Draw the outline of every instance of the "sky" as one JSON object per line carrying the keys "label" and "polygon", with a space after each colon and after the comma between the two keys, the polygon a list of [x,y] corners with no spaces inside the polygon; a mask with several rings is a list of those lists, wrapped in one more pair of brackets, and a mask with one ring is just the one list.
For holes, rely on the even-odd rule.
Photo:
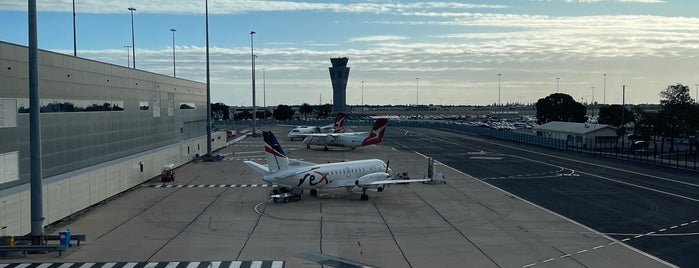
{"label": "sky", "polygon": [[[625,104],[659,103],[659,92],[669,85],[679,83],[690,86],[691,96],[697,100],[699,53],[699,0],[472,0],[463,1],[361,0],[315,0],[293,1],[209,0],[208,5],[211,84],[211,100],[233,106],[252,105],[251,44],[256,56],[256,105],[332,103],[332,89],[328,69],[331,57],[348,57],[350,70],[346,96],[348,105],[424,105],[490,105],[500,103],[532,103],[555,92],[571,95],[576,101],[615,104],[622,103],[622,87],[626,85]],[[177,77],[205,83],[206,9],[205,0],[75,0],[77,53],[79,57],[120,65],[132,65],[126,46],[131,45],[131,15],[128,6],[136,9],[133,13],[137,69],[167,75],[173,75],[172,49],[174,31]],[[38,1],[38,45],[40,49],[73,55],[72,0]],[[0,41],[27,45],[27,1],[0,0]]]}

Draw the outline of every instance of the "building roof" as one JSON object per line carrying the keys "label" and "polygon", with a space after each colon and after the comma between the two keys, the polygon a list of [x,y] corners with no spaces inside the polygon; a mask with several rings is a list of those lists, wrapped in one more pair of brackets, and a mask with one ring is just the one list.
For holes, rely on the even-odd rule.
{"label": "building roof", "polygon": [[616,130],[616,128],[608,125],[602,124],[579,123],[571,122],[562,122],[554,121],[538,126],[534,127],[533,130],[539,131],[554,132],[576,134],[580,135],[584,135],[600,130],[605,129],[609,129]]}

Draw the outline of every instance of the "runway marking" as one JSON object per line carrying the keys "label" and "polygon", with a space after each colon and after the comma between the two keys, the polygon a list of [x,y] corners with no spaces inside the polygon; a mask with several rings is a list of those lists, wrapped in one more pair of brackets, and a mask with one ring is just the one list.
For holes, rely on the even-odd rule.
{"label": "runway marking", "polygon": [[[663,232],[681,227],[687,226],[693,224],[699,223],[699,220],[691,220],[693,221],[686,222],[679,225],[675,225],[668,228],[663,228],[656,231],[651,231],[644,234],[634,234],[633,237],[629,237],[619,240],[622,242],[626,242],[644,237],[651,236],[667,236],[662,234],[657,234]],[[593,247],[590,249],[584,249],[580,250],[575,253],[571,254],[567,254],[559,256],[558,259],[564,259],[562,258],[572,257],[573,255],[586,253],[591,250],[597,250],[620,243],[619,241],[613,241],[604,245],[600,245]],[[521,266],[523,268],[532,267],[538,264],[542,264],[550,262],[554,260],[554,258],[551,258],[536,262],[531,263]],[[622,234],[600,233],[606,235],[620,235]],[[691,233],[687,235],[699,235],[696,233]],[[625,234],[628,235],[633,235],[631,234]],[[684,234],[678,234],[681,235],[686,235]]]}
{"label": "runway marking", "polygon": [[569,171],[566,173],[563,172],[567,170],[563,168],[559,168],[559,170],[554,171],[534,173],[514,175],[510,176],[495,177],[487,178],[478,178],[483,181],[490,180],[497,180],[518,179],[523,179],[546,178],[552,178],[566,176],[576,176],[575,171],[571,169],[566,169]]}
{"label": "runway marking", "polygon": [[259,268],[263,267],[280,268],[285,267],[285,261],[273,260],[250,260],[246,261],[204,261],[200,262],[196,261],[188,262],[121,262],[76,263],[16,263],[0,264],[0,268],[25,268],[30,267],[41,268],[50,267],[65,268],[69,267],[90,268],[106,268],[119,267],[126,268],[141,267],[145,268],[162,267],[173,267],[194,268],[198,267],[219,268],[234,268],[238,267],[243,268]]}
{"label": "runway marking", "polygon": [[192,185],[170,184],[150,184],[145,187],[156,188],[257,188],[278,187],[278,185],[260,184],[210,184]]}
{"label": "runway marking", "polygon": [[495,157],[479,156],[472,156],[474,157],[469,157],[469,159],[478,160],[501,160],[504,158],[502,157]]}

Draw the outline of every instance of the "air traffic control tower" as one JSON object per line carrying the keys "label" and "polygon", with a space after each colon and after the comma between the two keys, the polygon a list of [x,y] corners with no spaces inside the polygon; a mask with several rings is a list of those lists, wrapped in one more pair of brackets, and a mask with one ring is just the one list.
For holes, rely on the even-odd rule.
{"label": "air traffic control tower", "polygon": [[332,66],[333,67],[329,67],[329,71],[330,77],[332,83],[333,91],[333,113],[346,112],[345,108],[346,102],[346,90],[348,78],[349,76],[350,68],[346,66],[348,61],[348,57],[343,57],[341,58],[330,58]]}

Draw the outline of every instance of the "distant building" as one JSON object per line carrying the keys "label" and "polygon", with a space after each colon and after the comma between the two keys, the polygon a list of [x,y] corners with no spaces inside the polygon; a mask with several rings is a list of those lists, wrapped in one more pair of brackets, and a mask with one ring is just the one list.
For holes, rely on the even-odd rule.
{"label": "distant building", "polygon": [[536,132],[538,136],[542,136],[557,139],[566,140],[568,145],[587,148],[591,148],[595,146],[602,146],[602,144],[616,143],[617,139],[617,128],[608,125],[602,124],[576,123],[572,122],[559,122],[555,121],[531,128]]}
{"label": "distant building", "polygon": [[332,66],[333,67],[329,67],[329,71],[330,77],[332,83],[333,91],[333,113],[346,112],[346,90],[350,69],[347,65],[348,59],[346,56],[341,58],[330,58]]}

